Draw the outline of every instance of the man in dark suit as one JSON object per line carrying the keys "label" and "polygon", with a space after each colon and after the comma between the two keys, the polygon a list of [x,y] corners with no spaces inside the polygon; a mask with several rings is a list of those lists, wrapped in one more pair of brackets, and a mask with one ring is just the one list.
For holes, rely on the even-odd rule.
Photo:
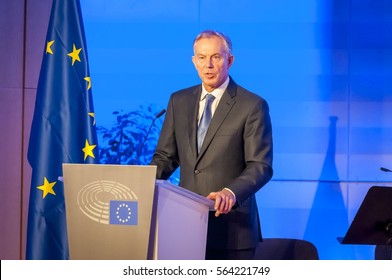
{"label": "man in dark suit", "polygon": [[[157,166],[157,179],[167,179],[180,166],[180,186],[207,197],[215,201],[215,212],[210,212],[207,238],[206,259],[253,259],[255,247],[261,239],[261,234],[255,193],[272,178],[272,131],[268,104],[264,99],[236,84],[228,72],[234,61],[230,39],[222,33],[214,31],[203,31],[194,41],[194,54],[192,60],[203,83],[171,94],[166,115],[156,150],[151,163]],[[205,136],[200,134],[204,130]]]}

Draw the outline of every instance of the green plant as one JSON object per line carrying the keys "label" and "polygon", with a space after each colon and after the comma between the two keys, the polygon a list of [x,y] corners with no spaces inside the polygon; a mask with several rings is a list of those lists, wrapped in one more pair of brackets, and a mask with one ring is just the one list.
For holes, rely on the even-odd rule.
{"label": "green plant", "polygon": [[[155,150],[160,131],[162,126],[163,118],[156,118],[156,114],[161,110],[155,104],[141,105],[138,110],[129,112],[116,111],[112,113],[117,117],[112,127],[108,128],[102,126],[97,127],[97,131],[99,139],[99,148],[100,162],[104,164],[125,164],[144,165],[149,163]],[[148,131],[151,125],[151,129],[148,133]]]}

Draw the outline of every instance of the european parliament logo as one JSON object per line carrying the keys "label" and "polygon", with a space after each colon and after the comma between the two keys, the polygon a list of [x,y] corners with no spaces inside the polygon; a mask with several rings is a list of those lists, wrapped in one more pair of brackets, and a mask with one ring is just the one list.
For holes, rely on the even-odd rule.
{"label": "european parliament logo", "polygon": [[119,201],[113,200],[111,201],[110,202],[110,218],[109,222],[110,224],[119,225],[137,225],[138,223],[138,205],[137,201]]}
{"label": "european parliament logo", "polygon": [[98,181],[90,182],[80,189],[77,196],[77,203],[79,208],[85,216],[94,221],[104,224],[133,225],[137,225],[138,221],[138,203],[137,205],[138,198],[131,188],[118,182],[105,180],[100,180]]}

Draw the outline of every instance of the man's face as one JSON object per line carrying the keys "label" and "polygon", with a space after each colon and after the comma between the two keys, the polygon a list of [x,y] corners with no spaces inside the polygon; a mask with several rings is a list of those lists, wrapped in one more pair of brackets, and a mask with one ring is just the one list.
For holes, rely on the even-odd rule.
{"label": "man's face", "polygon": [[228,71],[231,66],[233,62],[234,58],[233,56],[228,54],[226,50],[222,39],[215,36],[210,38],[203,38],[196,42],[194,49],[194,55],[192,59],[199,76],[201,79],[207,91],[210,92],[218,87],[225,81],[228,76]]}

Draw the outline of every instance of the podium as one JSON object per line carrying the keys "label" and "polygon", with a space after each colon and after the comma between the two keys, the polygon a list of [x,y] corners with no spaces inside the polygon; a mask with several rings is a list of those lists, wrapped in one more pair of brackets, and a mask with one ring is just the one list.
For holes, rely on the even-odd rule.
{"label": "podium", "polygon": [[167,181],[155,180],[156,172],[156,166],[81,164],[63,164],[64,187],[67,223],[67,230],[70,255],[70,259],[85,260],[144,260],[148,259],[167,260],[193,260],[205,258],[205,252],[209,209],[213,209],[214,204],[211,200],[180,187],[175,186]]}
{"label": "podium", "polygon": [[372,186],[368,191],[346,234],[343,238],[337,238],[341,244],[354,244],[369,245],[390,246],[392,250],[392,187],[378,186]]}

